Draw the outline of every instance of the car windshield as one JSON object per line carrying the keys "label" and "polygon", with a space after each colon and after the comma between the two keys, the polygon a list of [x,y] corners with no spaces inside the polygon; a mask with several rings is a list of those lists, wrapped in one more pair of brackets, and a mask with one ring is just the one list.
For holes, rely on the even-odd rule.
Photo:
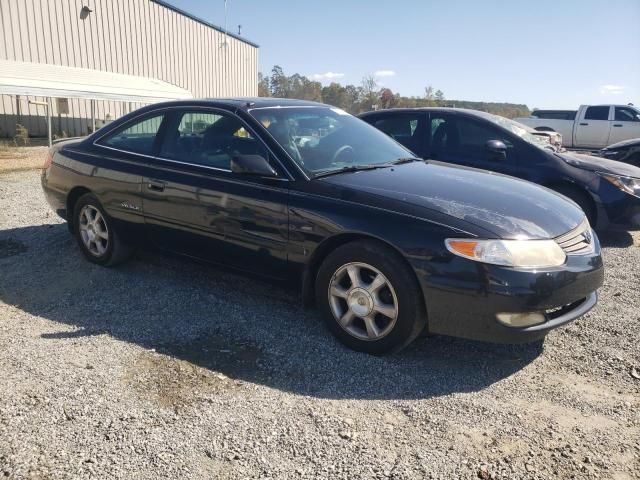
{"label": "car windshield", "polygon": [[550,149],[550,144],[548,139],[544,137],[530,133],[530,127],[513,120],[507,119],[507,118],[491,114],[483,114],[482,117],[504,128],[518,136],[529,143],[543,149]]}
{"label": "car windshield", "polygon": [[271,135],[289,154],[297,164],[311,176],[349,169],[372,168],[395,162],[402,158],[413,157],[413,154],[385,134],[361,120],[337,108],[323,107],[276,107],[258,108],[250,110],[250,114],[262,124]]}

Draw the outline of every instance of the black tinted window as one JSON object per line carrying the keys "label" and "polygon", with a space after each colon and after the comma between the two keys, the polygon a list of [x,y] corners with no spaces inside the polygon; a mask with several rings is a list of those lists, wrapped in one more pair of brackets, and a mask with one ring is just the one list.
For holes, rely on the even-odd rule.
{"label": "black tinted window", "polygon": [[634,110],[630,108],[620,107],[615,107],[615,121],[640,121],[638,118],[638,113]]}
{"label": "black tinted window", "polygon": [[500,139],[499,134],[493,129],[472,120],[464,118],[459,118],[457,121],[459,134],[460,144],[462,148],[479,147],[484,148],[488,140]]}
{"label": "black tinted window", "polygon": [[609,106],[592,106],[587,108],[585,115],[585,120],[608,120],[609,110]]}
{"label": "black tinted window", "polygon": [[543,119],[552,119],[571,120],[575,120],[576,111],[565,111],[539,110],[538,111],[534,111],[531,115],[538,118]]}
{"label": "black tinted window", "polygon": [[178,113],[170,122],[166,130],[167,133],[159,154],[160,157],[219,169],[230,170],[230,161],[233,156],[244,154],[258,154],[268,159],[267,153],[262,146],[244,127],[240,120],[230,115],[210,112],[187,112]]}
{"label": "black tinted window", "polygon": [[109,135],[98,143],[129,152],[138,153],[149,155],[153,154],[153,149],[157,134],[164,118],[163,113],[128,125],[124,128]]}
{"label": "black tinted window", "polygon": [[431,143],[432,149],[439,150],[458,147],[459,143],[459,138],[454,118],[447,115],[443,116],[435,115],[431,115],[430,129],[431,131]]}
{"label": "black tinted window", "polygon": [[468,118],[445,115],[440,116],[436,115],[431,115],[431,123],[432,147],[434,150],[453,149],[473,149],[484,148],[488,140],[502,139],[500,133],[494,129],[481,123]]}
{"label": "black tinted window", "polygon": [[421,154],[422,147],[424,136],[424,131],[425,115],[408,113],[410,114],[386,115],[373,121],[373,125],[415,153]]}

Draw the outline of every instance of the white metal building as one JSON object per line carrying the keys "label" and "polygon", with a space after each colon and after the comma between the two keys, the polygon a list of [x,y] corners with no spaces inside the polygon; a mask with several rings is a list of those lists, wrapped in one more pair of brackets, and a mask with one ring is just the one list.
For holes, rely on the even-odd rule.
{"label": "white metal building", "polygon": [[[73,67],[154,79],[174,85],[196,97],[257,96],[258,46],[239,36],[225,33],[223,29],[195,17],[160,0],[0,0],[0,60]],[[17,122],[26,127],[31,136],[45,136],[47,132],[45,97],[0,94],[0,137],[14,137]],[[88,99],[58,97],[52,103],[52,128],[55,135],[75,136],[87,134],[92,128],[92,102]],[[126,102],[96,100],[95,115],[98,126],[110,119],[114,119],[143,104],[135,101]]]}

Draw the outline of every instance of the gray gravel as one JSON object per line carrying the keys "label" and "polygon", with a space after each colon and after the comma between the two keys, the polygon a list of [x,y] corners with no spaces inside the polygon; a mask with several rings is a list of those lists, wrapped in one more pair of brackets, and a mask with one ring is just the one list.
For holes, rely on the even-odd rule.
{"label": "gray gravel", "polygon": [[579,321],[549,335],[543,345],[499,346],[440,337],[422,338],[400,355],[378,358],[349,351],[334,340],[313,311],[303,311],[296,293],[211,267],[149,253],[138,253],[130,263],[111,270],[85,262],[66,228],[49,209],[40,190],[38,172],[0,174],[0,475],[10,478],[484,478],[640,478],[640,297],[640,235],[616,231],[603,236],[607,273],[598,308]]}

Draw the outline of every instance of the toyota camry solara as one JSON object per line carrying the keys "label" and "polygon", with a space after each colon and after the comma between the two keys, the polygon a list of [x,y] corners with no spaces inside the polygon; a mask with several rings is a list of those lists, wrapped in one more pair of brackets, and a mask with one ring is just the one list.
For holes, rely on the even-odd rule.
{"label": "toyota camry solara", "polygon": [[416,159],[409,151],[370,125],[338,109],[312,102],[258,98],[185,101],[152,105],[130,113],[84,139],[58,143],[50,150],[41,179],[49,203],[67,222],[87,260],[107,267],[126,260],[136,247],[149,246],[216,263],[268,279],[291,282],[301,288],[304,304],[316,304],[336,338],[354,349],[377,354],[401,349],[423,331],[497,342],[522,342],[542,339],[551,329],[575,320],[596,305],[598,289],[604,281],[599,241],[579,207],[564,197],[532,183],[489,172]]}

